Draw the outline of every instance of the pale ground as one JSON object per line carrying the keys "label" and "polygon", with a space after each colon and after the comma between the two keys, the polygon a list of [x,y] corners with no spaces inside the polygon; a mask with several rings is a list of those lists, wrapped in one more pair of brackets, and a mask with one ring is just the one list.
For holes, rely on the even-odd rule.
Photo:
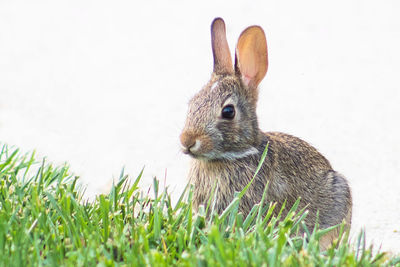
{"label": "pale ground", "polygon": [[38,154],[57,164],[67,161],[88,187],[88,197],[104,191],[111,177],[117,178],[123,165],[133,178],[146,165],[142,187],[148,188],[154,175],[163,180],[167,169],[166,181],[176,197],[186,184],[185,177],[189,159],[180,153],[178,137],[184,121],[187,101],[208,80],[212,67],[209,27],[213,17],[221,16],[226,20],[228,38],[232,50],[241,31],[250,24],[259,24],[265,29],[269,48],[269,71],[261,87],[258,112],[262,129],[287,132],[299,136],[317,147],[331,162],[335,169],[347,176],[352,187],[354,204],[353,223],[353,235],[365,226],[368,239],[384,249],[400,252],[400,144],[400,81],[400,1],[333,1],[327,3],[320,1],[232,2],[199,1],[196,5],[184,1],[139,1],[0,1],[0,141],[20,147],[24,151],[37,150]]}

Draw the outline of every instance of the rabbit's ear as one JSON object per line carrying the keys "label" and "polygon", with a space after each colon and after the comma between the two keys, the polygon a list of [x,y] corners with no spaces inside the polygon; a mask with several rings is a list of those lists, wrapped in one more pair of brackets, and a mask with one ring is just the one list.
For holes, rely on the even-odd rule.
{"label": "rabbit's ear", "polygon": [[268,67],[268,58],[266,37],[262,28],[258,26],[251,26],[244,30],[241,34],[238,41],[236,49],[235,67],[236,73],[240,74],[243,82],[250,88],[256,88],[266,74]]}
{"label": "rabbit's ear", "polygon": [[232,61],[228,44],[226,38],[225,24],[222,18],[216,18],[212,23],[211,27],[212,47],[213,54],[214,60],[214,72],[217,74],[233,74],[233,68]]}

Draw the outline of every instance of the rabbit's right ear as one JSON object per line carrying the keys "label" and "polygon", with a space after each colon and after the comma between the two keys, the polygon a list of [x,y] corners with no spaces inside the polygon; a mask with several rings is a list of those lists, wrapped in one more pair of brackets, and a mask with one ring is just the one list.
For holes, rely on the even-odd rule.
{"label": "rabbit's right ear", "polygon": [[211,28],[212,48],[214,60],[214,73],[219,74],[233,74],[233,68],[232,61],[229,48],[227,41],[226,36],[225,24],[222,18],[216,18],[212,23]]}
{"label": "rabbit's right ear", "polygon": [[268,67],[268,58],[266,37],[262,28],[258,26],[251,26],[244,30],[241,34],[238,41],[236,49],[235,68],[237,74],[241,76],[242,81],[251,89],[256,89],[259,84],[266,74]]}

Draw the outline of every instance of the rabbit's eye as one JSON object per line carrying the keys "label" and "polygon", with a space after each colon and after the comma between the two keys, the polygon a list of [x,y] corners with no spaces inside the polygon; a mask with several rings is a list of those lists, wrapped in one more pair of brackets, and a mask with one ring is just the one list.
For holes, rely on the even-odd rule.
{"label": "rabbit's eye", "polygon": [[221,113],[223,118],[226,119],[233,119],[235,115],[235,110],[233,105],[229,104],[230,105],[227,105],[223,108]]}

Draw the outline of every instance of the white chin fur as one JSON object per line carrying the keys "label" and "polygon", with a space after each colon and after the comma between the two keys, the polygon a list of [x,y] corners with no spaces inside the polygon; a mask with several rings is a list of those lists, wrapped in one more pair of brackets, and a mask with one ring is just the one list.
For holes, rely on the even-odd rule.
{"label": "white chin fur", "polygon": [[258,154],[258,150],[254,147],[252,147],[248,149],[247,150],[238,152],[233,152],[215,153],[208,153],[204,155],[203,156],[208,159],[224,159],[231,160],[243,158],[251,155]]}
{"label": "white chin fur", "polygon": [[201,146],[201,141],[197,139],[196,138],[195,144],[194,146],[190,148],[190,151],[194,153],[196,153],[199,149]]}

